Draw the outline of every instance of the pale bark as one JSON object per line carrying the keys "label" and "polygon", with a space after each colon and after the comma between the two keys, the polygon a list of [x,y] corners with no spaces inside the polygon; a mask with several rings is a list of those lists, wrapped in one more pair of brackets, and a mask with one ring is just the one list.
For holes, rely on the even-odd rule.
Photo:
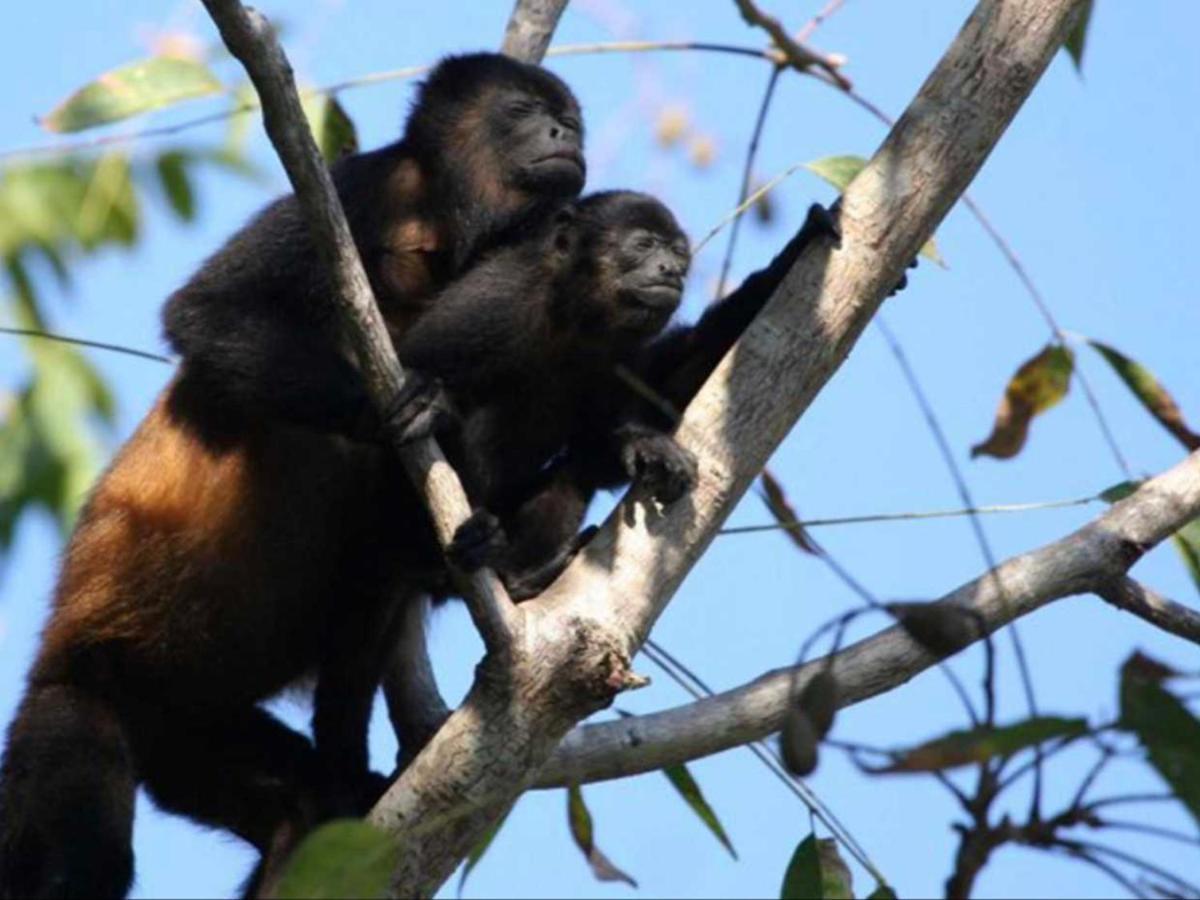
{"label": "pale bark", "polygon": [[[1200,451],[1196,452],[1086,526],[1053,543],[1003,562],[997,569],[954,590],[938,602],[971,609],[989,633],[1056,600],[1086,592],[1122,594],[1111,602],[1169,631],[1196,641],[1199,615],[1145,589],[1124,574],[1148,550],[1200,515]],[[759,740],[779,730],[794,690],[830,662],[824,659],[770,672],[741,687],[684,706],[644,716],[578,727],[561,744],[536,780],[536,787],[552,787],[615,778],[658,769]],[[937,662],[897,625],[854,644],[834,656],[831,667],[839,686],[839,707],[849,706],[900,686]]]}

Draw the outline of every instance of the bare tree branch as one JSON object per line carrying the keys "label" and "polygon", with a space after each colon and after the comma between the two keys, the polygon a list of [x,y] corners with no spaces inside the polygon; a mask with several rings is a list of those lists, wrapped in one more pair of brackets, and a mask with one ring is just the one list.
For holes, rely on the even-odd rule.
{"label": "bare tree branch", "polygon": [[506,27],[501,52],[520,60],[532,63],[539,63],[545,54],[558,22],[569,0],[517,0]]}
{"label": "bare tree branch", "polygon": [[1106,601],[1151,623],[1164,630],[1195,643],[1200,643],[1200,612],[1164,597],[1130,577],[1119,577],[1098,587],[1095,592]]}
{"label": "bare tree branch", "polygon": [[[1086,526],[1059,541],[1014,558],[942,598],[939,603],[961,605],[978,614],[988,633],[1053,601],[1084,592],[1120,592],[1122,599],[1109,601],[1177,634],[1195,641],[1196,613],[1155,595],[1123,573],[1151,547],[1200,514],[1200,455],[1198,451]],[[732,691],[659,713],[577,728],[566,738],[537,778],[536,787],[550,787],[621,777],[661,768],[758,740],[779,730],[793,690],[830,661],[816,660],[799,667],[776,670]],[[838,681],[840,706],[855,704],[899,686],[937,662],[897,625],[855,644],[833,657],[833,672]]]}
{"label": "bare tree branch", "polygon": [[[823,240],[804,253],[765,309],[690,406],[676,436],[701,459],[698,490],[660,516],[648,511],[637,492],[623,501],[597,537],[548,592],[520,608],[517,639],[507,660],[484,657],[471,693],[372,811],[371,819],[397,836],[402,848],[391,890],[398,896],[430,896],[478,840],[529,784],[572,725],[636,682],[627,665],[672,594],[779,442],[841,363],[888,291],[982,164],[1062,42],[1080,0],[983,0],[878,153],[842,197],[841,248]],[[862,684],[886,683],[886,671],[859,675]]]}
{"label": "bare tree branch", "polygon": [[[405,375],[397,360],[334,187],[301,108],[291,67],[267,19],[254,9],[245,9],[238,0],[203,0],[228,49],[243,64],[261,100],[265,128],[283,164],[310,229],[315,247],[332,274],[333,296],[329,299],[346,325],[345,332],[360,363],[369,395],[377,410],[384,411],[405,385]],[[455,474],[432,438],[400,449],[402,461],[428,506],[442,545],[448,543],[458,526],[470,516],[471,508]],[[475,622],[488,646],[501,650],[511,642],[515,609],[495,574],[485,569],[470,577],[465,593]]]}
{"label": "bare tree branch", "polygon": [[836,84],[844,90],[849,90],[852,86],[850,81],[840,72],[836,61],[811,49],[802,43],[801,39],[793,38],[778,20],[761,11],[752,0],[734,0],[741,16],[749,25],[764,28],[784,58],[787,64],[802,72],[814,67],[824,70]]}

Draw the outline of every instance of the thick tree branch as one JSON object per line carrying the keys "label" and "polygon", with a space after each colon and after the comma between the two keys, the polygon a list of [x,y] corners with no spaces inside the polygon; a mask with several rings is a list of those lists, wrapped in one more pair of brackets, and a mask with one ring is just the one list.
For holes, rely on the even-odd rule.
{"label": "thick tree branch", "polygon": [[[841,248],[822,241],[804,253],[766,308],[689,407],[676,436],[701,459],[699,483],[693,495],[660,516],[648,512],[638,495],[626,498],[599,535],[545,595],[521,607],[521,632],[505,669],[486,657],[470,694],[373,811],[371,819],[396,835],[403,848],[392,891],[401,896],[431,895],[487,829],[530,783],[570,727],[630,683],[628,662],[686,574],[782,438],[847,355],[881,301],[982,164],[1062,42],[1080,0],[982,0],[956,40],[877,154],[843,196]],[[886,672],[860,675],[863,684],[886,681]]]}
{"label": "thick tree branch", "polygon": [[[228,49],[243,64],[260,98],[266,130],[284,166],[310,230],[315,247],[331,273],[334,290],[330,301],[346,326],[345,332],[359,361],[372,403],[382,413],[405,384],[405,375],[396,358],[336,192],[302,110],[289,63],[266,17],[236,0],[203,0]],[[460,483],[433,439],[399,449],[402,461],[429,508],[442,544],[448,543],[457,528],[472,512]],[[485,570],[472,576],[465,592],[474,620],[489,648],[502,649],[511,643],[516,611],[495,574]]]}
{"label": "thick tree branch", "polygon": [[[1200,514],[1200,455],[1198,451],[1086,526],[1059,541],[1001,563],[995,570],[955,590],[938,601],[971,609],[989,632],[1056,600],[1091,590],[1169,631],[1194,641],[1200,633],[1200,617],[1193,611],[1158,596],[1125,575],[1126,570],[1148,550]],[[565,739],[536,780],[539,788],[615,778],[658,769],[758,740],[779,730],[794,688],[829,663],[818,659],[801,666],[773,671],[742,687],[660,713],[577,728]],[[846,649],[833,658],[833,671],[839,682],[839,706],[851,705],[897,687],[938,662],[896,625]]]}

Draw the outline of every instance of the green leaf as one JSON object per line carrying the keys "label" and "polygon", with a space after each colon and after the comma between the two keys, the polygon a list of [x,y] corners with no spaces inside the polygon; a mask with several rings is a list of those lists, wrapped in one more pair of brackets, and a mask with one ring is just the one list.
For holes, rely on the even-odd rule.
{"label": "green leaf", "polygon": [[[828,157],[803,164],[805,168],[843,192],[867,164],[867,159],[856,155],[841,155]],[[933,262],[940,267],[947,268],[947,264],[941,254],[933,236],[921,247],[920,254]]]}
{"label": "green leaf", "polygon": [[476,844],[466,858],[457,888],[457,894],[461,898],[466,881],[473,870],[485,854],[506,820],[507,815],[495,823]]}
{"label": "green leaf", "polygon": [[1190,429],[1184,420],[1181,410],[1174,399],[1153,374],[1139,363],[1106,344],[1089,339],[1088,343],[1099,352],[1152,416],[1189,451],[1200,448],[1200,435]]}
{"label": "green leaf", "polygon": [[182,221],[189,222],[195,219],[195,197],[187,172],[188,156],[180,151],[168,151],[158,157],[155,164],[160,183],[171,207]]}
{"label": "green leaf", "polygon": [[832,185],[840,191],[844,192],[857,175],[866,167],[867,159],[853,154],[827,157],[804,164],[804,167]]}
{"label": "green leaf", "polygon": [[299,898],[386,897],[391,874],[399,857],[399,849],[389,836],[365,822],[358,820],[340,820],[324,825],[305,838],[288,864],[273,895],[281,900]]}
{"label": "green leaf", "polygon": [[1172,536],[1172,543],[1181,556],[1197,589],[1200,590],[1200,519],[1195,519]]}
{"label": "green leaf", "polygon": [[33,362],[33,378],[19,393],[6,397],[0,409],[0,550],[9,547],[18,518],[29,508],[40,507],[52,513],[63,535],[68,534],[79,508],[100,468],[101,449],[92,425],[95,417],[110,423],[114,414],[112,396],[88,361],[74,347],[33,340],[26,343]]}
{"label": "green leaf", "polygon": [[622,881],[636,889],[637,883],[634,879],[614,865],[595,845],[593,821],[590,812],[587,808],[580,788],[573,784],[568,790],[568,822],[573,839],[587,860],[595,877],[601,881]]}
{"label": "green leaf", "polygon": [[1123,481],[1106,489],[1099,494],[1100,499],[1107,503],[1112,504],[1124,499],[1135,493],[1142,483],[1141,481]]}
{"label": "green leaf", "polygon": [[1184,703],[1164,688],[1161,683],[1163,675],[1171,670],[1148,658],[1135,653],[1122,667],[1120,685],[1120,726],[1134,733],[1146,750],[1151,764],[1183,803],[1196,821],[1200,825],[1200,722],[1193,716]]}
{"label": "green leaf", "polygon": [[829,839],[818,839],[811,833],[797,847],[786,870],[781,891],[782,900],[849,900],[853,897],[850,871],[838,853],[835,840]]}
{"label": "green leaf", "polygon": [[358,149],[357,133],[354,124],[336,98],[328,95],[309,94],[303,98],[302,104],[312,132],[325,161],[330,164]]}
{"label": "green leaf", "polygon": [[222,84],[204,64],[187,58],[160,56],[128,64],[109,71],[74,93],[40,121],[49,130],[57,132],[75,132],[127,118],[185,100],[216,93],[221,90]]}
{"label": "green leaf", "polygon": [[1024,749],[1052,739],[1077,737],[1088,732],[1087,720],[1079,718],[1036,717],[1011,725],[998,728],[982,726],[968,730],[956,731],[908,750],[895,752],[893,762],[887,766],[868,770],[874,773],[925,772],[937,771],[996,758],[1009,757]]}
{"label": "green leaf", "polygon": [[717,839],[728,851],[734,859],[739,858],[728,836],[718,818],[703,794],[698,784],[684,764],[666,767],[662,771],[680,795]]}
{"label": "green leaf", "polygon": [[1066,347],[1050,345],[1021,365],[1008,384],[996,414],[992,431],[988,438],[971,448],[971,456],[987,455],[1000,459],[1014,458],[1024,445],[1032,419],[1060,402],[1068,391],[1074,365],[1074,354]]}
{"label": "green leaf", "polygon": [[1074,26],[1067,36],[1064,43],[1065,48],[1072,59],[1078,72],[1082,73],[1082,64],[1087,36],[1094,5],[1094,0],[1086,0],[1081,9],[1076,22]]}
{"label": "green leaf", "polygon": [[885,884],[879,884],[872,893],[868,896],[867,900],[897,900],[897,896],[893,888]]}

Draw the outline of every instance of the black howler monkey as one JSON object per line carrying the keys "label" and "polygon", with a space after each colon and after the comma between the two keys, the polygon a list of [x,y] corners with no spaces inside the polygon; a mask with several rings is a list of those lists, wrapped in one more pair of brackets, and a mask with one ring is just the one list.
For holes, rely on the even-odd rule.
{"label": "black howler monkey", "polygon": [[[574,441],[593,436],[628,461],[627,475],[640,474],[657,500],[672,502],[692,483],[695,461],[654,427],[626,428],[614,421],[608,434],[592,424],[620,394],[619,367],[634,364],[671,318],[679,303],[689,260],[687,241],[669,210],[651,196],[626,191],[595,194],[562,209],[523,242],[502,247],[448,286],[398,342],[397,353],[408,370],[438,378],[461,413],[461,422],[440,439],[478,512],[460,532],[450,550],[466,568],[485,563],[496,568],[516,600],[538,594],[569,557],[570,542],[558,538],[558,516],[546,505],[554,502],[555,461]],[[411,498],[399,498],[388,507],[424,513]]]}
{"label": "black howler monkey", "polygon": [[[135,787],[142,783],[160,806],[241,835],[265,856],[252,888],[270,884],[278,863],[315,820],[362,812],[380,786],[367,769],[366,724],[381,663],[356,651],[360,636],[383,621],[378,575],[349,566],[358,536],[393,528],[377,499],[388,461],[379,447],[344,438],[379,435],[380,428],[327,310],[328,283],[293,197],[274,202],[216,254],[167,304],[166,333],[183,358],[181,369],[93,490],[66,550],[52,612],[0,765],[0,897],[124,896],[132,877],[131,830]],[[337,163],[332,173],[387,324],[396,338],[424,311],[437,289],[483,250],[581,189],[584,180],[579,109],[567,86],[546,71],[496,55],[480,54],[444,60],[422,86],[401,142]],[[318,675],[313,745],[254,705],[310,672]],[[421,561],[438,569],[436,554]]]}
{"label": "black howler monkey", "polygon": [[[484,390],[496,395],[466,422],[469,434],[462,471],[481,480],[475,498],[482,506],[460,536],[463,550],[479,547],[468,561],[495,567],[517,599],[539,593],[557,576],[579,546],[578,530],[595,491],[639,478],[656,499],[669,503],[693,484],[696,462],[670,438],[677,417],[769,298],[805,247],[818,235],[840,238],[833,216],[820,205],[812,206],[804,224],[767,267],[749,276],[739,288],[709,308],[695,324],[660,332],[679,302],[688,260],[687,241],[666,208],[652,198],[627,192],[594,194],[576,204],[575,249],[556,253],[550,246],[523,263],[519,258],[537,246],[523,245],[503,250],[452,285],[398,347],[408,364],[441,376],[451,391]],[[525,301],[489,302],[488,285],[511,285],[510,292]],[[506,273],[538,272],[543,288],[522,283]],[[521,369],[534,355],[520,340],[532,340],[544,360],[536,367]],[[538,452],[517,458],[539,439]],[[468,310],[479,328],[465,328]],[[554,461],[534,468],[551,454]]]}

